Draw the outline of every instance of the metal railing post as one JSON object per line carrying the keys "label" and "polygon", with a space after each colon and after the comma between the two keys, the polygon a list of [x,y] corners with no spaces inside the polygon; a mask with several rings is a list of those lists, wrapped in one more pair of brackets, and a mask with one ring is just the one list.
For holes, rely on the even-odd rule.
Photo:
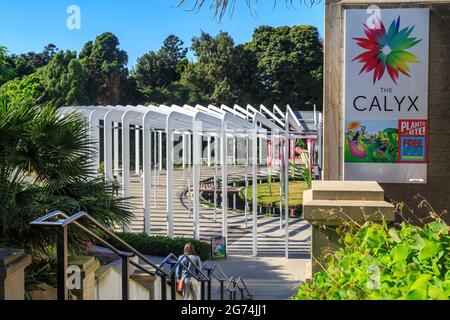
{"label": "metal railing post", "polygon": [[161,300],[167,300],[167,282],[166,275],[162,274],[160,275],[161,279]]}
{"label": "metal railing post", "polygon": [[223,302],[224,298],[224,280],[220,280],[220,300],[222,300]]}
{"label": "metal railing post", "polygon": [[244,289],[242,288],[240,288],[241,300],[245,300],[244,297]]}
{"label": "metal railing post", "polygon": [[121,257],[122,261],[122,300],[125,300],[123,301],[129,300],[129,263],[128,258],[127,256],[123,256]]}
{"label": "metal railing post", "polygon": [[68,296],[67,287],[67,266],[68,262],[67,257],[67,226],[64,226],[56,228],[57,254],[57,296],[58,300],[67,300]]}
{"label": "metal railing post", "polygon": [[201,298],[200,298],[203,302],[205,299],[205,282],[202,278],[201,283]]}
{"label": "metal railing post", "polygon": [[[176,299],[176,295],[177,279],[177,275],[176,271],[171,273],[171,300],[175,301]],[[175,263],[170,263],[171,269],[172,271],[173,267],[174,269]]]}
{"label": "metal railing post", "polygon": [[211,273],[211,269],[207,269],[208,275],[207,273],[208,277],[208,283],[207,287],[208,295],[208,300],[212,300],[212,295],[211,288],[212,290],[211,278],[212,274]]}

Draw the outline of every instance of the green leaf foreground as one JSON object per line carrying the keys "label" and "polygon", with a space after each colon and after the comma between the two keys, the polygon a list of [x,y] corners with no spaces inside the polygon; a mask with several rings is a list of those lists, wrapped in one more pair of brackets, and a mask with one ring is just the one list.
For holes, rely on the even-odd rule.
{"label": "green leaf foreground", "polygon": [[318,299],[323,300],[427,300],[431,299],[440,300],[448,300],[450,295],[450,259],[449,250],[450,246],[449,227],[444,221],[438,220],[427,224],[423,227],[415,226],[402,222],[397,229],[390,227],[385,223],[381,224],[367,222],[360,228],[353,226],[343,234],[342,241],[343,247],[330,257],[324,270],[315,274],[310,282],[301,284],[295,299],[300,300]]}

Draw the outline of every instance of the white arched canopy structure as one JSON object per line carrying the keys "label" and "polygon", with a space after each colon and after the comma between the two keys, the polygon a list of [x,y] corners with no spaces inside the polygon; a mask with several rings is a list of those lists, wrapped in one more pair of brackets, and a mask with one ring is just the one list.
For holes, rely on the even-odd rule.
{"label": "white arched canopy structure", "polygon": [[[320,139],[321,133],[316,124],[314,130],[310,130],[303,125],[288,105],[284,113],[277,105],[271,110],[262,105],[257,109],[249,105],[244,108],[237,105],[230,107],[223,104],[220,108],[212,105],[206,106],[166,106],[97,106],[63,107],[58,110],[59,115],[63,116],[70,113],[76,113],[85,118],[90,138],[94,143],[92,158],[92,168],[94,173],[98,173],[103,160],[105,178],[111,180],[119,179],[117,175],[121,173],[121,181],[123,197],[130,197],[130,141],[134,130],[135,152],[135,172],[142,175],[143,193],[144,232],[151,235],[151,193],[156,187],[156,181],[152,181],[152,170],[162,171],[163,148],[161,135],[166,134],[165,156],[166,154],[167,233],[168,237],[174,237],[173,175],[174,171],[174,135],[182,135],[182,167],[192,164],[193,195],[192,200],[193,216],[192,227],[194,238],[201,239],[200,216],[200,188],[201,170],[203,159],[208,167],[214,161],[214,205],[217,210],[216,181],[219,175],[218,168],[220,163],[222,186],[222,236],[228,241],[228,164],[235,166],[239,157],[236,152],[236,140],[245,141],[245,186],[248,186],[247,169],[250,165],[253,189],[252,212],[253,255],[258,255],[258,214],[257,199],[258,165],[263,164],[264,148],[268,145],[263,141],[270,140],[273,148],[276,139],[285,141],[283,155],[284,168],[289,168],[289,141],[300,138]],[[288,183],[284,183],[284,225],[286,233],[286,255],[288,257],[289,231]],[[283,177],[280,164],[280,179],[289,180],[289,169],[284,170]],[[231,163],[228,156],[229,150],[228,142],[230,138],[233,143]],[[206,138],[206,157],[203,157],[203,142]],[[99,152],[103,135],[103,159]],[[122,151],[121,158],[119,154],[119,144]],[[272,152],[272,160],[275,160],[275,152]],[[247,207],[244,218],[247,219]],[[214,149],[214,160],[211,154]],[[318,115],[319,123],[322,115]],[[191,141],[193,150],[191,155]]]}

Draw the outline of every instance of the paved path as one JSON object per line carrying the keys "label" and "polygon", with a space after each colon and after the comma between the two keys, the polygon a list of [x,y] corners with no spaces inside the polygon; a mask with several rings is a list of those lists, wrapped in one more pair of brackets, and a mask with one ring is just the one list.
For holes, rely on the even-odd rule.
{"label": "paved path", "polygon": [[[218,261],[210,262],[219,264],[227,276],[242,277],[254,300],[286,300],[295,295],[300,282],[310,275],[310,257],[285,259],[286,258],[262,257],[232,256],[224,261]],[[220,288],[218,282],[213,285],[213,299],[219,299],[220,295]],[[240,299],[239,293],[236,299]]]}
{"label": "paved path", "polygon": [[[235,278],[242,277],[244,280],[248,289],[254,300],[286,300],[296,295],[297,290],[300,282],[308,278],[311,272],[310,261],[309,257],[287,259],[283,258],[265,257],[231,256],[227,260],[215,261],[206,261],[205,263],[209,265],[217,264],[220,266],[227,277],[235,276]],[[212,300],[220,300],[220,285],[218,281],[214,279],[212,289]],[[163,258],[155,256],[146,256],[152,261],[158,264],[162,262]],[[225,292],[225,300],[230,298]],[[240,300],[240,294],[237,294],[237,299]],[[121,263],[117,263],[119,269]]]}

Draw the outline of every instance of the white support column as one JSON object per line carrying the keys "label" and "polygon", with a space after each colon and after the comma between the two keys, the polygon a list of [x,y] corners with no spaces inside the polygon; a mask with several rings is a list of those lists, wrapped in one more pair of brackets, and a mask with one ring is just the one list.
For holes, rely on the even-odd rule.
{"label": "white support column", "polygon": [[183,184],[185,188],[186,186],[186,134],[184,133],[183,132],[181,136],[182,142],[182,162],[183,180]]}
{"label": "white support column", "polygon": [[201,126],[201,122],[197,121],[194,121],[193,126],[193,186],[194,190],[193,205],[193,216],[194,238],[196,240],[200,239],[200,227],[199,222],[200,212],[200,165],[202,156],[201,154],[202,138],[200,135]]}
{"label": "white support column", "polygon": [[289,114],[287,111],[286,116],[286,120],[284,150],[284,169],[285,186],[284,184],[285,192],[285,257],[289,259]]}
{"label": "white support column", "polygon": [[278,147],[278,151],[279,157],[278,155],[279,161],[279,176],[280,184],[279,188],[280,196],[279,201],[280,207],[279,205],[280,219],[280,230],[282,229],[283,225],[283,178],[284,180],[283,173],[283,169],[282,171],[284,158],[283,155],[283,141],[280,137]]}
{"label": "white support column", "polygon": [[323,160],[323,124],[322,113],[319,113],[319,119],[317,128],[317,132],[318,138],[317,137],[318,145],[318,161],[317,159],[318,164],[319,172],[318,171],[319,177],[319,179],[322,179],[323,175],[322,176]]}
{"label": "white support column", "polygon": [[105,116],[104,129],[104,161],[105,179],[112,181],[113,179],[113,163],[112,158],[113,150],[112,125],[111,121],[107,121],[107,116]]}
{"label": "white support column", "polygon": [[141,154],[140,147],[140,126],[135,126],[135,173],[139,175],[140,173],[140,165],[141,167],[140,160],[140,152]]}
{"label": "white support column", "polygon": [[[237,160],[239,157],[237,153],[237,138],[233,138],[233,150],[234,154],[233,159],[233,187],[237,186],[236,185],[235,178],[236,180],[236,168]],[[233,210],[235,213],[236,209],[236,201],[237,203],[236,193],[233,193]]]}
{"label": "white support column", "polygon": [[[128,198],[130,195],[130,136],[130,125],[127,119],[127,113],[125,113],[122,119],[122,193],[124,198]],[[130,225],[124,225],[123,231],[130,232],[131,230]],[[126,205],[128,205],[128,201],[126,201]]]}
{"label": "white support column", "polygon": [[209,135],[207,138],[207,166],[210,167],[211,165],[211,138]]}
{"label": "white support column", "polygon": [[130,130],[130,126],[128,122],[125,117],[127,116],[125,112],[122,122],[122,178],[122,187],[123,197],[129,197],[130,193],[129,194],[130,184]]}
{"label": "white support column", "polygon": [[114,122],[114,143],[113,147],[114,159],[114,175],[119,179],[119,134],[119,124],[118,122]]}
{"label": "white support column", "polygon": [[257,163],[262,164],[263,162],[263,156],[262,152],[263,150],[262,145],[263,147],[263,140],[261,136],[259,139],[259,162]]}
{"label": "white support column", "polygon": [[218,169],[219,149],[219,145],[218,140],[219,140],[218,136],[215,136],[214,139],[214,220],[216,223],[217,217],[217,181]]}
{"label": "white support column", "polygon": [[275,168],[276,158],[276,135],[280,134],[279,133],[278,130],[274,131],[275,130],[271,130],[271,134],[272,148],[272,167]]}
{"label": "white support column", "polygon": [[232,144],[233,152],[232,150],[233,159],[233,163],[232,163],[234,167],[235,170],[237,156],[236,153],[236,138],[233,138],[232,140]]}
{"label": "white support column", "polygon": [[[191,153],[192,137],[190,132],[187,137],[187,154],[188,174],[188,182],[187,180],[188,186],[188,196],[191,196],[191,172],[192,172],[191,168],[192,160],[191,162],[192,157]],[[190,218],[192,213],[193,207],[192,209],[192,204],[189,200],[188,203],[189,205],[188,210],[188,214]]]}
{"label": "white support column", "polygon": [[95,119],[89,119],[89,130],[90,138],[92,142],[92,151],[91,153],[92,157],[92,161],[91,168],[93,175],[93,177],[97,177],[99,173],[100,161],[100,144],[99,125],[98,121],[96,117],[92,117]]}
{"label": "white support column", "polygon": [[245,190],[244,195],[244,199],[245,223],[245,227],[247,227],[248,223],[248,186],[249,188],[248,179],[248,175],[249,155],[249,140],[247,135],[245,138],[245,169],[244,176],[245,184],[244,186]]}
{"label": "white support column", "polygon": [[[162,168],[162,149],[163,151],[162,142],[162,131],[159,131],[158,134],[159,153],[158,155],[159,159],[159,170],[161,174]],[[173,134],[172,132],[172,136],[173,138]],[[168,139],[167,135],[166,138],[167,139]],[[168,152],[167,149],[166,152]]]}
{"label": "white support column", "polygon": [[227,165],[228,164],[227,157],[228,154],[227,149],[228,145],[227,140],[227,122],[223,120],[222,129],[221,154],[222,174],[222,231],[222,235],[225,239],[227,251],[228,249],[228,227],[227,225],[228,213],[227,178],[227,174],[228,170]]}
{"label": "white support column", "polygon": [[183,133],[182,136],[182,163],[183,173],[186,166],[187,154],[187,147],[186,138],[186,134]]}
{"label": "white support column", "polygon": [[257,256],[258,252],[258,247],[257,243],[258,239],[257,234],[257,218],[258,214],[257,209],[257,189],[258,183],[257,179],[258,151],[257,147],[258,145],[258,133],[257,135],[258,127],[256,122],[252,134],[252,186],[253,184],[252,192],[253,226],[252,230],[253,234],[253,256]]}
{"label": "white support column", "polygon": [[151,235],[151,183],[152,161],[152,144],[151,129],[149,125],[149,120],[151,116],[151,113],[147,113],[144,117],[143,134],[143,182],[144,186],[143,190],[144,208],[144,231],[147,235]]}
{"label": "white support column", "polygon": [[[167,233],[169,238],[174,238],[174,227],[173,196],[173,138],[174,134],[170,116],[169,115],[167,122],[166,145],[166,183],[167,205]],[[160,150],[162,149],[161,138],[160,140]],[[160,132],[160,138],[162,136]],[[160,152],[161,159],[162,157]]]}

